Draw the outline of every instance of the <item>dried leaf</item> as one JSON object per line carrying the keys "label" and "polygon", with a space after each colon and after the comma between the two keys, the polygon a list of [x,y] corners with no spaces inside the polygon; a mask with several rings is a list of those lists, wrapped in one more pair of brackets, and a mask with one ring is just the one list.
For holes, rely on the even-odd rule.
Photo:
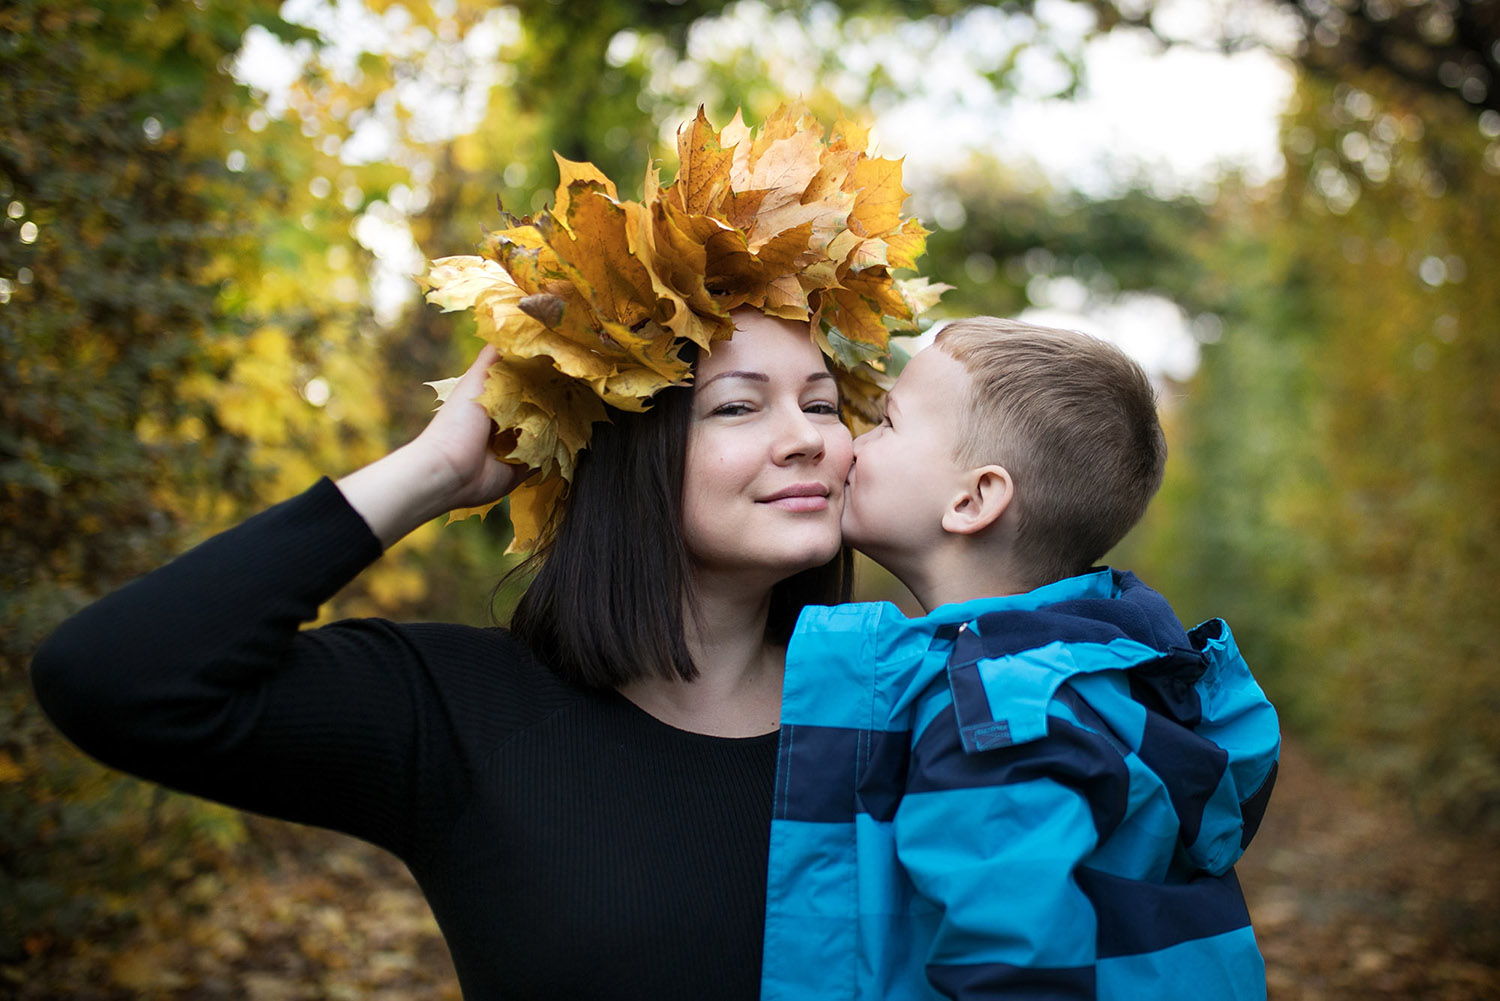
{"label": "dried leaf", "polygon": [[680,166],[677,182],[673,185],[676,204],[685,211],[696,214],[704,214],[716,207],[728,187],[734,153],[723,148],[707,120],[704,109],[701,105],[693,122],[678,131],[678,147]]}
{"label": "dried leaf", "polygon": [[940,283],[933,283],[926,277],[902,280],[894,283],[896,289],[908,306],[910,312],[914,315],[924,312],[937,304],[943,292],[951,290],[953,286]]}
{"label": "dried leaf", "polygon": [[916,259],[925,252],[928,231],[915,220],[908,220],[897,232],[888,234],[884,237],[887,247],[887,255],[889,267],[912,270],[916,269]]}
{"label": "dried leaf", "polygon": [[853,207],[850,214],[850,230],[865,235],[878,235],[895,229],[901,225],[900,210],[907,195],[901,184],[901,161],[882,158],[877,159],[865,158],[857,162],[851,172],[851,182],[856,193]]}
{"label": "dried leaf", "polygon": [[553,293],[539,293],[522,297],[518,304],[520,310],[545,326],[558,326],[562,321],[566,301]]}
{"label": "dried leaf", "polygon": [[565,221],[569,218],[572,200],[583,192],[599,192],[610,198],[618,197],[614,183],[591,163],[572,161],[554,153],[559,169],[559,178],[552,215]]}
{"label": "dried leaf", "polygon": [[510,494],[510,513],[513,530],[512,542],[507,549],[506,553],[522,553],[533,549],[541,537],[550,516],[566,493],[567,483],[559,477],[545,478],[533,477]]}
{"label": "dried leaf", "polygon": [[419,277],[419,282],[429,289],[425,298],[446,312],[472,307],[479,294],[498,285],[514,288],[515,282],[507,271],[495,262],[476,256],[454,256],[433,260],[426,275]]}

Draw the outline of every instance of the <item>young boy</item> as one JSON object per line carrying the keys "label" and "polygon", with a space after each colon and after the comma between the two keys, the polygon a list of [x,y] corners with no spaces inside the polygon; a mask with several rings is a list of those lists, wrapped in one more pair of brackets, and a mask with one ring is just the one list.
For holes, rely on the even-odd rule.
{"label": "young boy", "polygon": [[1265,971],[1232,867],[1257,827],[1274,779],[1280,737],[1276,717],[1219,619],[1185,632],[1165,601],[1130,574],[1093,566],[1138,521],[1161,481],[1166,452],[1150,384],[1139,368],[1113,346],[1085,335],[990,318],[955,321],[909,363],[890,394],[882,425],[856,440],[843,524],[846,541],[894,572],[930,614],[910,620],[887,602],[806,610],[788,653],[770,868],[762,998],[1265,998]]}

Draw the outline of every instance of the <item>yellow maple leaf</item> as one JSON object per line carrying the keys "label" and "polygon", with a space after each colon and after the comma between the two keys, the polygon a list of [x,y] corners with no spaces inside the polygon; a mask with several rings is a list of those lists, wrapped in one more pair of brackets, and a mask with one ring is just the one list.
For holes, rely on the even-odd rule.
{"label": "yellow maple leaf", "polygon": [[720,138],[708,123],[704,109],[700,104],[696,118],[678,131],[679,172],[673,187],[673,194],[678,207],[690,213],[703,214],[716,208],[728,189],[733,153],[720,145]]}
{"label": "yellow maple leaf", "polygon": [[768,284],[762,309],[770,315],[786,319],[805,319],[809,315],[810,307],[807,292],[795,274],[787,274],[774,279]]}
{"label": "yellow maple leaf", "polygon": [[649,404],[649,399],[661,390],[669,386],[683,384],[691,373],[690,366],[679,361],[682,373],[677,377],[669,377],[652,368],[641,366],[623,367],[607,380],[600,395],[604,402],[619,409],[635,412],[645,411]]}
{"label": "yellow maple leaf", "polygon": [[894,283],[897,292],[907,304],[909,309],[914,316],[936,305],[944,291],[951,290],[953,286],[941,283],[934,283],[924,276],[920,278],[901,280]]}
{"label": "yellow maple leaf", "polygon": [[901,161],[882,158],[863,158],[856,163],[850,174],[850,182],[855,192],[854,204],[850,212],[850,230],[869,236],[876,236],[896,229],[901,225],[900,210],[908,194],[901,185]]}
{"label": "yellow maple leaf", "polygon": [[769,212],[800,201],[808,186],[820,170],[823,147],[820,135],[804,130],[769,143],[752,163],[750,151],[743,148],[744,144],[736,147],[731,178],[734,189],[738,191],[767,191],[761,203],[761,212]]}
{"label": "yellow maple leaf", "polygon": [[566,223],[570,216],[572,201],[580,191],[599,191],[611,198],[618,197],[614,183],[591,163],[571,161],[554,152],[559,169],[559,182],[556,189],[552,214]]}
{"label": "yellow maple leaf", "polygon": [[670,311],[658,316],[658,322],[675,336],[706,347],[717,331],[730,322],[727,315],[715,301],[704,284],[706,255],[705,248],[692,240],[668,218],[666,205],[651,207],[629,203],[624,206],[628,217],[632,252],[641,259],[650,276],[653,288],[661,305],[670,307]]}
{"label": "yellow maple leaf", "polygon": [[[719,133],[719,143],[725,149],[732,149],[736,158],[742,155],[748,160],[750,153],[750,147],[753,141],[754,133],[746,124],[743,119],[741,110],[737,109],[732,119]],[[743,154],[739,153],[743,149]]]}
{"label": "yellow maple leaf", "polygon": [[898,231],[885,235],[889,267],[900,269],[916,270],[916,259],[926,250],[926,238],[930,233],[913,218],[905,222]]}
{"label": "yellow maple leaf", "polygon": [[513,491],[509,499],[510,516],[513,529],[513,538],[506,550],[507,554],[527,552],[533,548],[541,538],[551,517],[566,493],[567,484],[563,479],[534,477]]}
{"label": "yellow maple leaf", "polygon": [[425,298],[447,312],[472,307],[479,294],[496,286],[516,288],[516,283],[506,271],[497,263],[478,256],[451,256],[431,261],[426,274],[417,279],[428,291]]}
{"label": "yellow maple leaf", "polygon": [[548,225],[555,215],[550,213],[539,220],[538,227],[561,263],[561,267],[601,320],[628,329],[653,318],[656,311],[650,275],[640,259],[632,255],[625,211],[617,200],[598,191],[576,191],[569,205],[565,229]]}
{"label": "yellow maple leaf", "polygon": [[836,137],[830,144],[830,150],[836,151],[848,149],[863,152],[868,146],[869,129],[851,121],[840,115],[834,127],[834,133]]}
{"label": "yellow maple leaf", "polygon": [[505,270],[494,262],[479,257],[454,257],[436,260],[423,280],[430,288],[426,298],[446,310],[469,308],[475,311],[478,335],[496,347],[506,357],[524,359],[544,355],[552,359],[560,372],[590,382],[602,390],[607,379],[616,373],[616,367],[608,357],[591,348],[589,340],[579,343],[556,325],[548,326],[529,314],[524,304],[527,298]]}
{"label": "yellow maple leaf", "polygon": [[880,422],[883,412],[883,400],[894,380],[865,362],[850,369],[840,369],[837,374],[842,412],[845,422],[856,436],[872,428]]}
{"label": "yellow maple leaf", "polygon": [[521,359],[545,356],[552,359],[557,369],[566,375],[600,385],[614,373],[616,366],[608,356],[574,340],[556,326],[548,326],[522,311],[516,304],[505,302],[501,295],[487,294],[479,297],[474,306],[478,336],[496,347],[504,356]]}
{"label": "yellow maple leaf", "polygon": [[543,476],[558,475],[571,478],[576,452],[568,443],[587,441],[590,425],[606,418],[604,406],[597,396],[586,387],[560,373],[543,359],[508,360],[502,358],[489,367],[483,390],[477,400],[491,416],[499,429],[517,431],[514,444],[501,458],[538,470]]}

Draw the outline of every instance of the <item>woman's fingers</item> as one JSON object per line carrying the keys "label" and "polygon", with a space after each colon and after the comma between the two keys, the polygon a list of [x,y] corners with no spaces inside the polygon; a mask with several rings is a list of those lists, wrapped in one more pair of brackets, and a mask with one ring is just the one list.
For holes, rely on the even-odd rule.
{"label": "woman's fingers", "polygon": [[445,401],[442,409],[452,408],[460,411],[472,419],[472,415],[468,411],[467,405],[474,403],[482,393],[488,368],[498,359],[498,353],[492,345],[486,344],[453,387]]}

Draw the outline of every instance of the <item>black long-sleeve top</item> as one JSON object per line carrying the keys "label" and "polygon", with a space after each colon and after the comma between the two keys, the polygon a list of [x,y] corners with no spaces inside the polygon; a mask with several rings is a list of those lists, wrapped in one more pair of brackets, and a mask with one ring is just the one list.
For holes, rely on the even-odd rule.
{"label": "black long-sleeve top", "polygon": [[386,848],[405,861],[421,886],[449,945],[466,999],[729,999],[758,997],[776,736],[719,739],[663,725],[613,691],[587,691],[561,682],[503,629],[356,619],[305,630],[320,605],[381,554],[378,540],[326,479],[79,612],[49,638],[33,660],[33,684],[43,708],[70,740],[109,765],[190,793],[272,816],[340,830]]}

